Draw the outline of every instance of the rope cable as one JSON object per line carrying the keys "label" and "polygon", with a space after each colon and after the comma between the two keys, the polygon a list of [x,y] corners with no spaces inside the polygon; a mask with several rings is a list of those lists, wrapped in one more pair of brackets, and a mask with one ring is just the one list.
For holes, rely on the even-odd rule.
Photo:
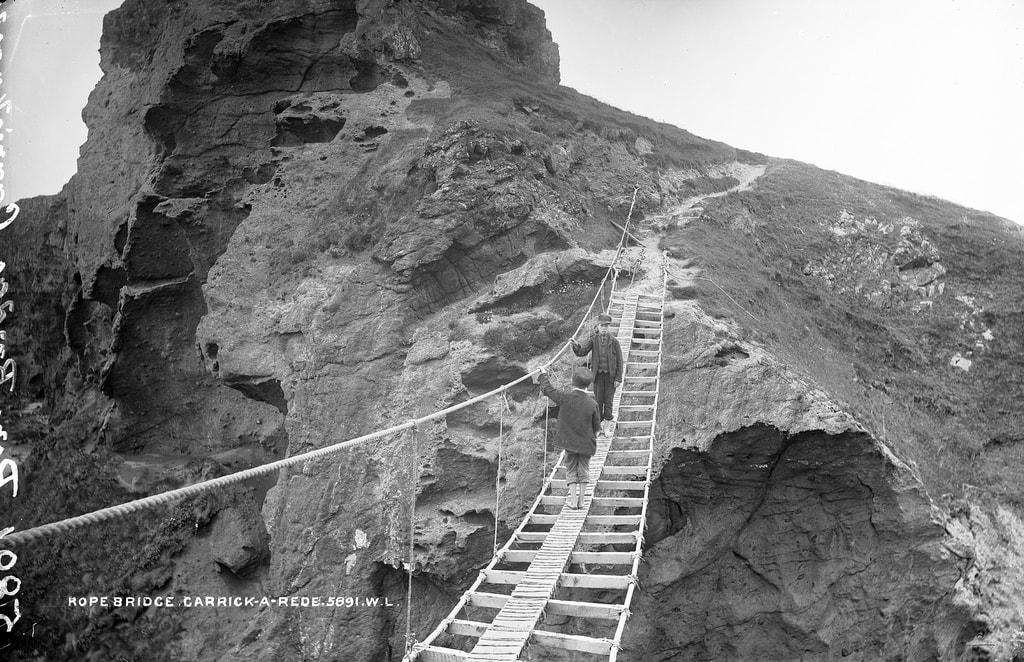
{"label": "rope cable", "polygon": [[410,456],[410,484],[412,491],[410,500],[409,523],[409,540],[407,566],[407,613],[405,639],[406,644],[405,653],[407,656],[415,644],[413,638],[411,618],[412,606],[412,590],[414,561],[415,512],[416,500],[419,484],[418,440],[419,426],[414,426],[410,437],[412,446]]}
{"label": "rope cable", "polygon": [[499,425],[497,462],[495,508],[494,509],[494,531],[493,554],[497,555],[498,523],[498,519],[500,503],[500,495],[502,464],[503,440],[504,412],[507,407],[511,413],[506,396],[503,392],[501,401],[499,404]]}
{"label": "rope cable", "polygon": [[542,399],[545,409],[545,420],[543,440],[543,459],[541,480],[542,490],[547,474],[546,468],[547,462],[547,458],[549,434],[549,413],[550,409],[547,402],[543,400],[543,394]]}
{"label": "rope cable", "polygon": [[749,316],[756,321],[760,322],[761,320],[748,311],[711,278],[707,277],[695,276],[694,279],[706,280],[712,283],[716,287],[729,299]]}
{"label": "rope cable", "polygon": [[615,289],[615,285],[618,277],[618,271],[617,264],[620,257],[624,251],[627,243],[627,239],[630,235],[629,230],[632,214],[634,210],[637,196],[639,189],[639,185],[634,185],[632,198],[626,221],[622,229],[622,234],[610,267],[614,273],[608,297],[608,303],[604,310],[607,310],[610,306],[611,300],[611,296]]}
{"label": "rope cable", "polygon": [[[514,386],[537,375],[541,369],[547,369],[564,356],[594,311],[599,302],[603,303],[603,288],[616,273],[614,267],[623,250],[639,187],[634,185],[633,196],[624,228],[615,255],[600,284],[598,290],[571,336],[547,362],[516,379],[478,396],[424,416],[371,433],[213,479],[198,482],[194,484],[35,527],[11,533],[0,540],[0,548],[39,541],[52,534],[66,532],[79,527],[98,523],[144,509],[176,502],[204,492],[272,473],[291,466],[328,456],[352,446],[391,435],[441,418],[501,393]],[[616,287],[613,278],[608,299]]]}
{"label": "rope cable", "polygon": [[635,278],[640,267],[646,256],[646,247],[641,247],[639,254],[636,258],[634,262],[630,279],[630,288],[634,283]]}
{"label": "rope cable", "polygon": [[684,275],[674,272],[675,277],[682,279],[705,280],[712,283],[717,288],[731,301],[744,312],[754,320],[759,322],[762,321],[751,313],[738,302],[716,282],[711,278],[706,276]]}

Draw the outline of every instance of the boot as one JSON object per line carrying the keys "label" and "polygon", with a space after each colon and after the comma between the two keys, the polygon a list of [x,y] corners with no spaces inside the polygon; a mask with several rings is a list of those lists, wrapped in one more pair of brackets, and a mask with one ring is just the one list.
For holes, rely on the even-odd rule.
{"label": "boot", "polygon": [[576,503],[575,507],[579,509],[583,508],[583,504],[585,493],[586,485],[582,483],[577,485],[576,486]]}
{"label": "boot", "polygon": [[565,505],[572,510],[577,508],[576,504],[580,490],[579,484],[573,483],[568,486],[568,494],[566,498]]}

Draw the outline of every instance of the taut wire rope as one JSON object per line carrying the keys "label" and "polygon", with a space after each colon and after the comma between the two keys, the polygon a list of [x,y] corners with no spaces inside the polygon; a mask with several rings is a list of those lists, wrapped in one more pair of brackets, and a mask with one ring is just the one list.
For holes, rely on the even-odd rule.
{"label": "taut wire rope", "polygon": [[717,288],[731,301],[744,312],[749,316],[756,321],[760,322],[762,321],[751,313],[738,302],[716,282],[712,278],[704,276],[682,275],[675,273],[674,274],[677,278],[697,280],[705,280],[712,283]]}

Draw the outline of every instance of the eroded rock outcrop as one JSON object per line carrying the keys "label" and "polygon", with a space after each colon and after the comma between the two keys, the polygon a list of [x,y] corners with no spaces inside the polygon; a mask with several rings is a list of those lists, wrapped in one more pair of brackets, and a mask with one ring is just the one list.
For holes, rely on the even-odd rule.
{"label": "eroded rock outcrop", "polygon": [[[556,351],[574,329],[604,274],[637,186],[632,230],[647,243],[630,251],[624,276],[660,282],[661,248],[669,249],[670,294],[657,448],[657,474],[645,564],[622,659],[958,659],[976,636],[992,633],[1005,658],[1020,607],[998,581],[1016,559],[992,530],[1020,528],[1000,499],[967,515],[928,497],[943,488],[920,446],[890,443],[912,431],[874,415],[874,400],[850,390],[879,365],[875,350],[825,351],[836,325],[812,329],[822,297],[897,313],[934,294],[937,312],[955,303],[966,352],[987,357],[1024,344],[1004,322],[1015,314],[957,280],[959,253],[927,231],[931,209],[911,210],[823,194],[813,210],[792,203],[787,190],[829,177],[799,164],[772,161],[607,107],[558,86],[557,52],[538,10],[518,0],[128,2],[105,19],[101,80],[84,114],[91,131],[76,176],[60,196],[37,202],[24,254],[44,267],[19,270],[52,302],[17,331],[29,386],[48,398],[54,432],[25,465],[56,484],[53,519],[79,507],[77,482],[85,468],[62,465],[61,457],[104,469],[102,485],[80,502],[87,509],[334,443],[472,398],[529,371]],[[187,504],[140,529],[149,540],[143,558],[87,559],[81,593],[131,589],[169,595],[377,596],[404,605],[410,503],[415,499],[414,633],[429,633],[491,556],[493,541],[516,525],[540,486],[546,405],[529,383],[414,432],[381,438],[216,498]],[[55,615],[40,628],[73,634],[44,652],[73,659],[88,655],[209,660],[399,659],[404,646],[404,609],[210,607],[205,610]],[[901,405],[911,414],[951,395],[921,383]],[[909,372],[918,356],[880,322],[892,355]],[[766,321],[781,310],[793,319],[794,351]],[[988,444],[1007,453],[1017,438],[1000,428]],[[797,232],[811,236],[797,257],[784,252]],[[783,284],[808,298],[794,303],[775,293]],[[75,563],[46,568],[58,584]]]}
{"label": "eroded rock outcrop", "polygon": [[848,658],[955,659],[978,631],[969,609],[927,586],[953,587],[964,571],[964,563],[948,550],[940,515],[912,470],[813,383],[779,364],[754,342],[742,340],[730,324],[711,319],[687,303],[668,321],[666,342],[672,349],[663,366],[663,408],[658,430],[664,461],[653,491],[641,594],[634,612],[641,624],[628,631],[627,648],[636,658],[753,659]]}

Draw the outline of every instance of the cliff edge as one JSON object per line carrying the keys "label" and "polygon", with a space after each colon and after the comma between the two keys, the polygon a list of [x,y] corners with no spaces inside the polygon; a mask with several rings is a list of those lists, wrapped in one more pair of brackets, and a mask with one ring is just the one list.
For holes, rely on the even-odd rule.
{"label": "cliff edge", "polygon": [[[130,0],[105,18],[100,57],[104,75],[83,114],[90,130],[75,176],[59,195],[30,201],[5,238],[13,291],[23,298],[8,341],[22,369],[12,412],[24,487],[9,522],[21,529],[352,438],[468,399],[530,371],[566,340],[597,289],[637,186],[633,272],[642,280],[664,263],[670,274],[657,459],[639,593],[619,659],[1001,659],[1017,659],[1024,630],[1023,505],[1019,492],[1024,357],[1024,233],[1010,222],[944,202],[734,148],[608,106],[558,84],[558,52],[539,10],[521,0],[179,0]],[[417,473],[409,469],[409,435],[384,438],[262,481],[81,531],[20,559],[34,631],[14,634],[15,659],[398,660],[404,648],[408,504],[416,493],[416,555],[411,626],[421,637],[434,628],[491,556],[491,540],[514,529],[540,487],[545,407],[534,386],[510,390],[508,410],[476,405],[420,432]],[[68,609],[67,595],[379,596],[402,608],[255,607]],[[508,433],[497,477],[498,425]]]}

